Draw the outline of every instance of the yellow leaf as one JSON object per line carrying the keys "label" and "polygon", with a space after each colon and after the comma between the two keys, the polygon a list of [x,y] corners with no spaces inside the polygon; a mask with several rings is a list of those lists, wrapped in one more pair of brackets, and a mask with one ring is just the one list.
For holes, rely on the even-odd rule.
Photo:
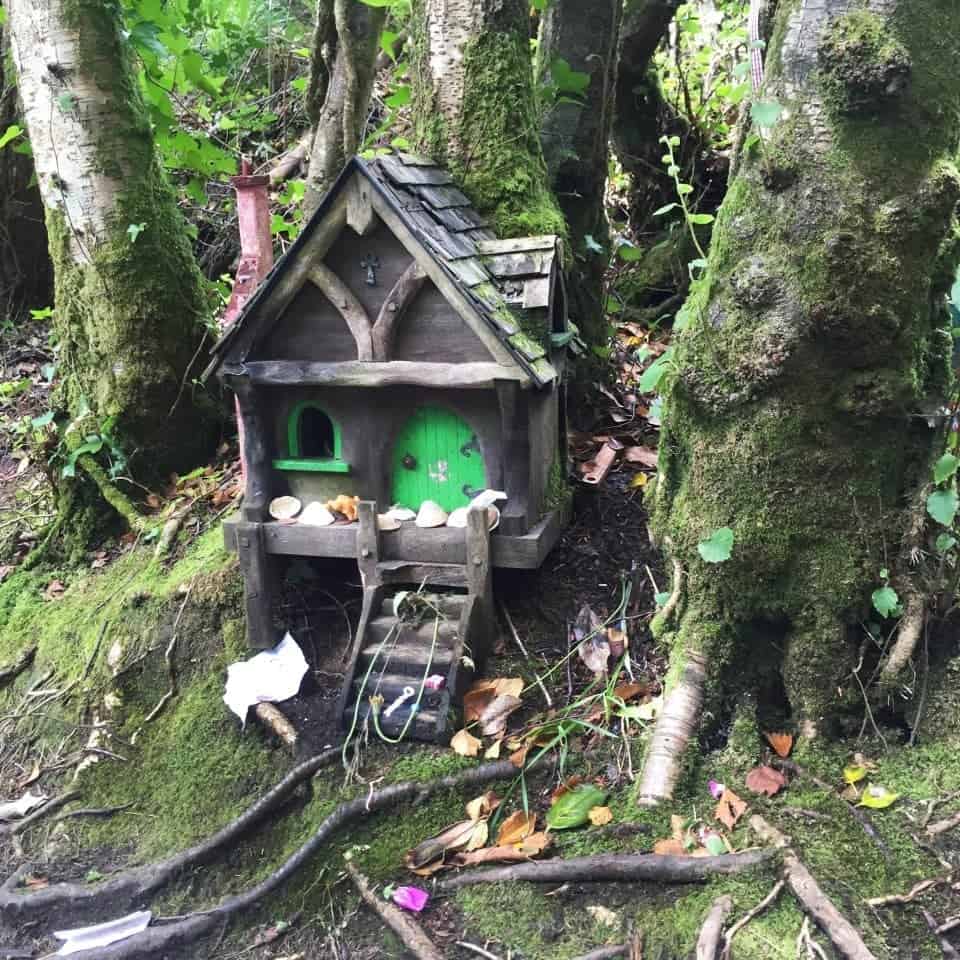
{"label": "yellow leaf", "polygon": [[646,474],[642,472],[639,472],[635,474],[630,483],[630,488],[643,488],[648,482],[648,478]]}
{"label": "yellow leaf", "polygon": [[852,764],[844,767],[843,772],[843,778],[847,784],[853,784],[863,780],[866,776],[868,771],[865,765],[857,764]]}
{"label": "yellow leaf", "polygon": [[489,791],[484,794],[475,798],[466,804],[465,810],[467,815],[471,820],[476,821],[488,816],[499,805],[500,801],[494,792]]}
{"label": "yellow leaf", "polygon": [[484,753],[484,759],[493,760],[499,759],[501,750],[502,740],[496,740],[488,747]]}
{"label": "yellow leaf", "polygon": [[456,733],[450,741],[450,746],[457,754],[467,757],[478,757],[482,741],[470,734],[465,728]]}
{"label": "yellow leaf", "polygon": [[870,785],[863,792],[861,796],[859,805],[874,809],[884,809],[890,806],[899,798],[900,794],[894,793],[879,785]]}
{"label": "yellow leaf", "polygon": [[479,849],[485,846],[489,837],[489,828],[487,820],[481,820],[475,823],[474,829],[466,846],[466,851],[471,851]]}
{"label": "yellow leaf", "polygon": [[519,843],[527,838],[534,832],[536,821],[536,816],[533,812],[528,814],[519,809],[503,821],[500,826],[497,838],[497,846],[504,846]]}
{"label": "yellow leaf", "polygon": [[612,822],[613,818],[612,812],[608,806],[594,806],[588,813],[589,821],[595,826],[601,826]]}

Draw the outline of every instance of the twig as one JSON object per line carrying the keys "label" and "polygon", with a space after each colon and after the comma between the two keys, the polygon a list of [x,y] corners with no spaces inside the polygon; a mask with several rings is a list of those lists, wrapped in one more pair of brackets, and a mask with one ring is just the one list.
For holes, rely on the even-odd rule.
{"label": "twig", "polygon": [[786,883],[785,879],[779,879],[763,900],[750,910],[730,927],[724,935],[721,956],[721,960],[730,960],[731,954],[732,942],[737,933],[756,917],[764,911],[777,900]]}
{"label": "twig", "polygon": [[928,910],[922,908],[921,912],[928,927],[937,939],[942,953],[945,960],[960,960],[960,953],[955,949],[946,936],[938,932],[938,924],[936,920]]}
{"label": "twig", "polygon": [[869,950],[859,933],[833,904],[791,847],[789,839],[756,813],[750,819],[750,825],[761,838],[775,845],[783,854],[785,880],[805,911],[811,916],[829,938],[840,955],[848,960],[877,960],[876,956]]}
{"label": "twig", "polygon": [[805,916],[802,926],[797,938],[797,952],[798,958],[801,954],[801,948],[805,949],[807,956],[811,960],[815,957],[821,960],[828,960],[824,950],[813,938],[810,932],[810,916]]}
{"label": "twig", "polygon": [[7,832],[11,835],[16,836],[28,829],[39,821],[60,809],[80,796],[82,791],[78,789],[71,789],[51,799],[44,805],[10,826]]}
{"label": "twig", "polygon": [[502,960],[498,956],[487,950],[476,945],[466,941],[458,940],[454,944],[489,960]]}
{"label": "twig", "polygon": [[687,883],[698,882],[717,875],[737,874],[769,861],[775,854],[773,850],[763,849],[734,854],[703,857],[651,854],[604,854],[565,859],[557,858],[539,862],[533,861],[480,870],[469,870],[440,883],[440,888],[446,891],[481,883],[523,881],[538,883],[586,882],[655,881],[666,883]]}
{"label": "twig", "polygon": [[925,618],[923,627],[922,676],[920,694],[916,713],[907,746],[914,747],[926,707],[928,692],[930,667],[929,650],[929,619]]}
{"label": "twig", "polygon": [[292,754],[296,752],[298,740],[298,734],[292,723],[273,703],[261,702],[256,705],[254,713],[258,720],[263,724],[286,745]]}
{"label": "twig", "polygon": [[679,603],[681,597],[684,572],[681,562],[676,557],[673,561],[673,581],[671,593],[663,607],[659,612],[659,618],[664,622],[668,621],[673,615]]}
{"label": "twig", "polygon": [[941,935],[951,931],[960,925],[960,915],[956,915],[956,916],[948,918],[940,924],[936,929],[936,933]]}
{"label": "twig", "polygon": [[[499,605],[505,621],[516,644],[525,658],[532,663],[532,660],[521,639],[509,613],[505,605],[501,604]],[[552,708],[553,704],[551,696],[538,673],[534,670],[534,674],[537,684],[540,688],[543,694],[547,707]]]}
{"label": "twig", "polygon": [[10,664],[0,669],[0,689],[6,687],[31,665],[35,657],[37,650],[37,645],[33,644],[25,650]]}
{"label": "twig", "polygon": [[930,824],[926,827],[926,832],[929,836],[934,837],[946,832],[960,824],[960,810],[958,812],[946,818]]}
{"label": "twig", "polygon": [[619,944],[621,945],[606,946],[598,948],[587,953],[574,958],[574,960],[609,960],[609,958],[615,958],[626,957],[630,948],[629,944]]}
{"label": "twig", "polygon": [[728,895],[722,895],[715,899],[702,925],[696,946],[696,960],[716,960],[722,936],[724,923],[733,909],[733,899]]}
{"label": "twig", "polygon": [[905,894],[892,894],[871,898],[865,901],[868,906],[875,907],[909,904],[919,896],[929,890],[950,882],[950,877],[938,877],[923,880],[917,883]]}
{"label": "twig", "polygon": [[387,926],[399,937],[405,948],[419,960],[443,960],[443,956],[425,934],[419,923],[392,903],[377,896],[372,889],[369,882],[351,861],[347,860],[345,864],[346,871],[365,904],[376,913],[383,923]]}
{"label": "twig", "polygon": [[55,822],[70,818],[81,817],[107,817],[134,807],[136,802],[132,801],[125,804],[101,808],[82,808],[74,810],[61,812],[55,819],[54,817]]}

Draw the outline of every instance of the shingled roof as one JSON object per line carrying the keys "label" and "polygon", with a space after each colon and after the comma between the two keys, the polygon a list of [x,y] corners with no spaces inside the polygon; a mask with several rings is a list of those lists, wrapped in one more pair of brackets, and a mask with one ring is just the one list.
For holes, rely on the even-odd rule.
{"label": "shingled roof", "polygon": [[455,184],[452,175],[429,159],[402,153],[365,161],[353,157],[298,238],[278,263],[229,330],[213,348],[214,358],[207,375],[222,363],[234,337],[308,240],[311,230],[323,219],[326,207],[352,173],[359,172],[367,178],[443,270],[455,282],[472,307],[536,384],[544,385],[557,378],[557,371],[547,356],[545,346],[523,332],[524,320],[531,319],[549,335],[565,331],[552,328],[549,310],[554,282],[563,285],[559,238],[549,235],[500,240]]}

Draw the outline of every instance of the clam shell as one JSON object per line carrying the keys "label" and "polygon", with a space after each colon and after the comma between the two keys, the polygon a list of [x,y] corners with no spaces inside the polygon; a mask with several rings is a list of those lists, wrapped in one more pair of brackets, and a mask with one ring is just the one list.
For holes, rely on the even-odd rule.
{"label": "clam shell", "polygon": [[378,514],[377,519],[377,525],[379,530],[384,531],[393,531],[399,529],[401,525],[400,520],[390,512],[382,514]]}
{"label": "clam shell", "polygon": [[269,505],[269,513],[274,519],[281,520],[291,519],[295,517],[300,513],[302,505],[300,500],[295,497],[289,496],[281,496],[272,500]]}
{"label": "clam shell", "polygon": [[408,508],[398,505],[393,505],[387,513],[387,514],[399,521],[403,522],[408,521],[415,520],[417,515],[416,512]]}
{"label": "clam shell", "polygon": [[448,515],[439,504],[429,500],[423,502],[416,517],[416,527],[429,528],[438,527],[444,525],[448,519]]}
{"label": "clam shell", "polygon": [[305,506],[298,519],[299,524],[318,526],[325,526],[333,524],[336,518],[328,508],[322,503],[318,501],[312,501]]}
{"label": "clam shell", "polygon": [[[446,525],[455,528],[465,528],[467,524],[467,516],[469,507],[459,507],[450,513]],[[492,532],[499,525],[500,519],[500,512],[497,507],[491,505],[487,509],[489,528]]]}

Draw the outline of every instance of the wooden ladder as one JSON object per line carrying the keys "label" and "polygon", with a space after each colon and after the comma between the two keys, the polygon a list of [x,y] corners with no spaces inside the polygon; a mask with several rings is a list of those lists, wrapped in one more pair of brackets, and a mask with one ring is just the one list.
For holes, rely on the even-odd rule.
{"label": "wooden ladder", "polygon": [[[376,721],[385,737],[437,741],[447,735],[452,725],[451,708],[457,707],[488,652],[495,625],[492,590],[488,520],[486,509],[471,508],[466,521],[466,564],[381,561],[376,502],[362,501],[358,506],[357,558],[363,585],[363,607],[338,707],[344,727],[356,735],[368,720],[370,736],[376,736],[369,698],[383,698]],[[424,683],[426,677],[443,677],[442,687],[434,689]],[[419,594],[416,601],[404,602],[402,594]]]}

